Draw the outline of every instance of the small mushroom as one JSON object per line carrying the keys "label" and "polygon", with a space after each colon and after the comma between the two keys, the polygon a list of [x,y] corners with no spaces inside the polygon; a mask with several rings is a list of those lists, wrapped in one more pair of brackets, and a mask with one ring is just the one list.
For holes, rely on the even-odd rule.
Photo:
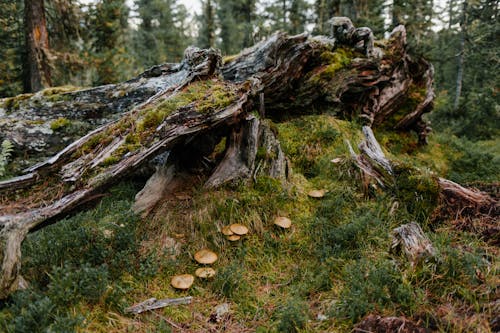
{"label": "small mushroom", "polygon": [[241,236],[233,234],[234,235],[231,235],[227,236],[227,238],[228,240],[233,242],[236,241],[240,240],[241,238]]}
{"label": "small mushroom", "polygon": [[195,253],[194,258],[198,263],[203,264],[211,264],[215,262],[218,258],[217,254],[214,252],[208,249],[203,249]]}
{"label": "small mushroom", "polygon": [[245,226],[241,224],[232,224],[231,226],[230,224],[230,229],[234,234],[242,236],[242,235],[246,235],[249,231],[249,229]]}
{"label": "small mushroom", "polygon": [[322,189],[323,190],[312,190],[308,192],[308,196],[314,198],[321,198],[325,196],[326,190]]}
{"label": "small mushroom", "polygon": [[205,279],[215,276],[216,272],[213,268],[209,267],[201,267],[203,268],[199,268],[195,271],[195,275],[200,278]]}
{"label": "small mushroom", "polygon": [[231,231],[230,226],[224,226],[221,231],[222,231],[222,233],[226,236],[230,236],[235,234],[233,233],[235,232]]}
{"label": "small mushroom", "polygon": [[281,217],[276,217],[275,221],[274,219],[274,224],[282,228],[286,229],[290,228],[292,223],[290,219],[289,218],[280,216]]}
{"label": "small mushroom", "polygon": [[174,288],[178,289],[185,290],[190,288],[194,281],[194,276],[190,274],[180,274],[182,275],[177,275],[172,277],[171,282],[171,284]]}
{"label": "small mushroom", "polygon": [[339,157],[337,157],[333,159],[332,158],[331,163],[337,164],[343,161],[343,158]]}

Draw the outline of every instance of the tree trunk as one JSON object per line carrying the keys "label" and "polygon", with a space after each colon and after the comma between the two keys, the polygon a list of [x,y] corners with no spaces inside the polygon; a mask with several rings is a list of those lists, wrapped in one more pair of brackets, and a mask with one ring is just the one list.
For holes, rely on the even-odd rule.
{"label": "tree trunk", "polygon": [[26,48],[26,59],[24,72],[25,78],[25,92],[35,92],[47,87],[51,86],[50,65],[50,58],[49,41],[45,17],[44,0],[24,0],[24,24]]}
{"label": "tree trunk", "polygon": [[457,58],[457,67],[456,88],[455,97],[453,105],[453,109],[457,111],[460,102],[460,98],[462,93],[462,88],[464,65],[465,48],[466,24],[466,19],[467,1],[464,1],[463,6],[460,25],[461,26],[460,37],[460,45],[459,52]]}
{"label": "tree trunk", "polygon": [[[425,61],[415,60],[405,53],[405,31],[401,26],[384,45],[379,57],[367,57],[352,50],[353,58],[347,60],[332,74],[329,70],[336,58],[324,56],[336,52],[333,40],[326,37],[290,36],[279,33],[243,52],[222,67],[220,54],[213,50],[186,49],[183,63],[156,67],[135,79],[121,84],[68,93],[59,105],[87,111],[89,100],[100,104],[104,113],[117,105],[118,115],[97,121],[98,127],[72,143],[49,159],[25,169],[22,175],[0,183],[0,255],[2,263],[0,275],[0,297],[5,297],[19,286],[20,244],[28,232],[46,221],[56,221],[79,207],[119,180],[139,172],[152,173],[152,166],[166,166],[166,171],[156,177],[166,177],[163,185],[149,192],[152,197],[159,197],[155,191],[165,191],[172,187],[171,172],[181,171],[205,180],[206,188],[250,177],[263,172],[273,177],[286,178],[288,166],[275,135],[266,124],[266,120],[253,117],[250,113],[265,104],[266,115],[277,120],[291,112],[302,113],[318,104],[335,106],[340,117],[353,118],[361,116],[368,125],[394,127],[393,116],[406,101],[409,87],[416,84],[427,92],[420,102],[430,104],[425,96],[432,96],[432,72]],[[417,123],[423,123],[422,114],[431,108],[423,107],[418,110],[409,110],[404,128],[418,130]],[[381,151],[377,145],[367,144],[365,149],[370,159],[381,164],[380,171],[387,163],[377,157]],[[213,151],[223,137],[226,141],[226,148],[221,154]],[[37,94],[27,100],[33,102],[41,96]]]}

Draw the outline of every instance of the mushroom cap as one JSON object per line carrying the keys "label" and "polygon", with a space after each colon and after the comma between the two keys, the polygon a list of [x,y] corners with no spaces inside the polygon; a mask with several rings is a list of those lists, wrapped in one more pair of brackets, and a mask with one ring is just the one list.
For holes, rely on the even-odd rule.
{"label": "mushroom cap", "polygon": [[282,228],[287,229],[291,227],[292,222],[289,218],[280,216],[278,217],[276,217],[274,221],[274,224]]}
{"label": "mushroom cap", "polygon": [[308,192],[308,196],[314,198],[321,198],[325,196],[326,190],[322,189],[320,190],[312,190]]}
{"label": "mushroom cap", "polygon": [[174,288],[179,289],[185,290],[190,288],[194,281],[194,276],[190,274],[180,274],[182,275],[177,275],[172,277],[171,282],[171,284]]}
{"label": "mushroom cap", "polygon": [[218,258],[217,254],[214,252],[208,249],[202,249],[194,254],[194,258],[198,263],[203,264],[211,264],[215,262]]}
{"label": "mushroom cap", "polygon": [[213,268],[209,267],[201,267],[203,268],[198,268],[195,272],[195,274],[197,277],[205,279],[206,278],[210,278],[214,276],[215,276],[216,272]]}
{"label": "mushroom cap", "polygon": [[231,226],[230,224],[230,229],[234,234],[239,235],[244,235],[248,233],[249,231],[249,229],[245,226],[241,224],[232,224]]}
{"label": "mushroom cap", "polygon": [[235,235],[234,234],[234,233],[235,232],[231,231],[230,226],[224,226],[221,231],[225,236]]}
{"label": "mushroom cap", "polygon": [[227,239],[230,241],[237,241],[241,239],[241,236],[240,235],[236,235],[235,234],[227,236]]}

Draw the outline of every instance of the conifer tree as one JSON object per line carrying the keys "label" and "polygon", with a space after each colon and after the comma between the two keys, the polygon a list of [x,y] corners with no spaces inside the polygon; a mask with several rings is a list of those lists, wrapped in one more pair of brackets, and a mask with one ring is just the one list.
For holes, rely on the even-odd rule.
{"label": "conifer tree", "polygon": [[129,10],[126,4],[126,0],[101,0],[92,8],[91,13],[92,16],[90,22],[92,28],[90,32],[92,39],[92,49],[95,54],[94,56],[96,69],[96,73],[93,84],[106,84],[115,82],[119,80],[123,80],[130,75],[130,71],[131,59],[127,57],[126,45],[125,41],[128,24],[128,16]]}
{"label": "conifer tree", "polygon": [[0,62],[0,98],[20,94],[23,88],[22,81],[22,50],[24,46],[23,38],[22,19],[22,15],[23,5],[21,0],[5,0],[0,3],[0,59],[3,59]]}
{"label": "conifer tree", "polygon": [[202,0],[202,14],[198,17],[199,25],[200,23],[198,38],[197,43],[199,47],[204,48],[215,47],[215,32],[216,28],[215,17],[215,6],[213,0]]}
{"label": "conifer tree", "polygon": [[137,0],[135,3],[137,7],[138,16],[140,23],[133,34],[133,41],[135,58],[141,68],[147,67],[166,62],[175,62],[181,60],[184,49],[189,45],[190,39],[185,28],[185,23],[187,14],[183,5],[178,5],[175,0]]}

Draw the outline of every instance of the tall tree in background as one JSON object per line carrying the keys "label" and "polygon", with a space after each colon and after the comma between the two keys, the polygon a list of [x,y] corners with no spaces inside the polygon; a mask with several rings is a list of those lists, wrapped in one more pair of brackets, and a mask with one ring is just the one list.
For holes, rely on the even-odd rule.
{"label": "tall tree in background", "polygon": [[115,82],[122,80],[131,75],[130,71],[132,63],[132,59],[127,56],[126,42],[127,34],[129,9],[126,5],[126,0],[100,0],[92,9],[90,23],[92,27],[91,34],[96,69],[96,73],[93,84],[106,84]]}
{"label": "tall tree in background", "polygon": [[24,19],[25,39],[26,55],[24,63],[24,90],[27,92],[35,92],[51,85],[50,64],[49,38],[46,24],[44,0],[24,0]]}
{"label": "tall tree in background", "polygon": [[140,22],[137,29],[133,31],[133,41],[135,58],[140,68],[148,67],[168,61],[171,62],[179,61],[182,57],[184,49],[188,46],[190,39],[186,33],[185,24],[187,13],[184,6],[179,4],[174,0],[138,0],[135,2]]}
{"label": "tall tree in background", "polygon": [[265,10],[267,14],[268,23],[270,27],[270,31],[281,30],[293,34],[301,33],[305,31],[305,27],[308,22],[308,18],[307,16],[309,5],[307,1],[303,0],[279,0],[277,1],[269,1],[264,4]]}
{"label": "tall tree in background", "polygon": [[433,9],[433,0],[393,0],[391,8],[392,22],[392,27],[402,24],[405,25],[407,32],[409,44],[412,50],[412,52],[427,55],[430,51],[432,42],[430,36],[433,34],[431,29],[433,25],[432,20],[434,12]]}
{"label": "tall tree in background", "polygon": [[78,0],[51,0],[46,2],[46,10],[47,26],[49,31],[52,61],[52,70],[51,75],[54,86],[61,85],[70,84],[81,86],[90,85],[85,74],[92,63],[87,60],[89,57],[85,53],[84,40],[87,27],[84,26],[84,18],[87,11],[81,8]]}
{"label": "tall tree in background", "polygon": [[384,19],[383,12],[385,0],[316,0],[314,6],[314,10],[316,18],[316,24],[314,29],[314,33],[327,35],[329,32],[329,27],[327,22],[331,17],[338,16],[348,16],[357,27],[365,26],[370,27],[376,36],[382,37],[384,32]]}
{"label": "tall tree in background", "polygon": [[256,0],[218,0],[217,17],[220,27],[220,48],[224,54],[233,54],[238,52],[242,49],[250,46],[254,44],[253,36],[256,16]]}
{"label": "tall tree in background", "polygon": [[436,110],[433,115],[433,120],[437,128],[450,130],[454,134],[476,140],[481,139],[490,139],[500,135],[498,124],[500,120],[499,106],[500,98],[498,93],[499,79],[497,74],[500,68],[498,36],[500,29],[500,23],[498,19],[499,0],[479,0],[475,1],[455,0],[448,2],[447,11],[453,13],[447,25],[437,34],[437,38],[432,55],[432,60],[436,67],[436,84],[439,96]]}
{"label": "tall tree in background", "polygon": [[22,16],[23,7],[22,0],[3,0],[0,4],[0,60],[0,98],[14,95],[22,93],[23,89],[22,78],[22,56],[24,47],[23,36],[23,26]]}
{"label": "tall tree in background", "polygon": [[202,15],[198,18],[200,23],[198,38],[198,46],[202,48],[207,48],[215,46],[215,32],[216,28],[215,17],[215,6],[213,0],[203,0],[202,3]]}

